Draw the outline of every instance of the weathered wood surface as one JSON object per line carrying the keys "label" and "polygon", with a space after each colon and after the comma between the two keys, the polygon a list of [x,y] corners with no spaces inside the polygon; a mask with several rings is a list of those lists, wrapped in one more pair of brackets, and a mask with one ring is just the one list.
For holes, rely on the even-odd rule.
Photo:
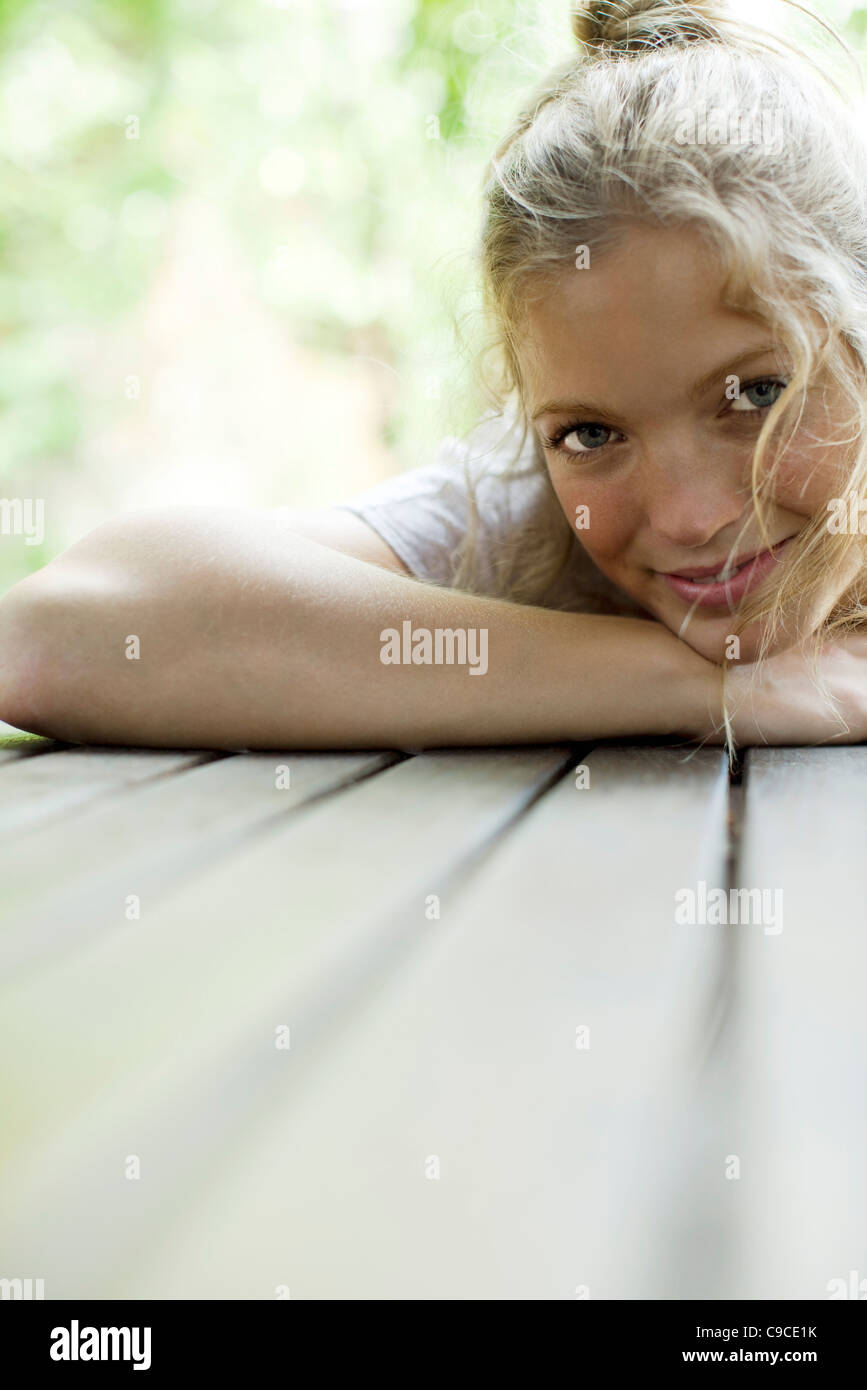
{"label": "weathered wood surface", "polygon": [[[213,754],[79,749],[33,741],[0,750],[3,918],[0,924],[0,1112],[0,1276],[42,1277],[49,1297],[272,1298],[279,1286],[302,1298],[594,1298],[827,1297],[827,1282],[861,1266],[867,1217],[865,1193],[864,781],[866,749],[770,750],[748,755],[743,788],[731,785],[722,753],[644,745],[439,751],[422,754]],[[680,920],[685,894],[701,905],[702,888],[783,890],[782,930],[769,921]]]}
{"label": "weathered wood surface", "polygon": [[740,940],[739,992],[732,1033],[744,1090],[731,1145],[742,1154],[743,1225],[751,1244],[742,1261],[745,1296],[757,1298],[768,1285],[784,1297],[824,1297],[831,1282],[867,1279],[867,834],[867,747],[761,750],[749,754],[740,878],[745,886],[772,890],[780,895],[782,930],[744,932]]}

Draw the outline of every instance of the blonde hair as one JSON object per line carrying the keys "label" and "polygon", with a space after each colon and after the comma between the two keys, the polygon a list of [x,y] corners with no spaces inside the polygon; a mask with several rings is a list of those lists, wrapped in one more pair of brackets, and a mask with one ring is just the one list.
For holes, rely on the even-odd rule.
{"label": "blonde hair", "polygon": [[[529,279],[574,265],[576,247],[587,245],[597,259],[615,246],[629,224],[698,228],[725,270],[723,303],[767,323],[786,358],[789,386],[767,412],[753,457],[752,494],[767,545],[765,502],[782,456],[801,421],[808,387],[820,378],[838,389],[848,412],[845,423],[846,495],[865,496],[867,458],[867,149],[841,93],[802,51],[734,19],[717,0],[592,0],[574,7],[572,21],[579,52],[548,75],[494,152],[486,177],[484,218],[479,253],[492,338],[485,351],[485,380],[497,410],[516,419],[521,437],[516,456],[526,461],[529,430],[519,360]],[[764,624],[759,660],[786,627],[788,613],[800,615],[787,643],[814,635],[816,655],[826,634],[866,624],[867,535],[831,534],[825,516],[811,518],[791,547],[773,593],[751,596],[737,616],[736,633],[758,620]],[[514,537],[514,554],[502,557],[505,597],[536,602],[567,564],[575,537],[549,483],[547,510],[538,535]],[[775,120],[775,140],[683,140],[685,112],[726,116],[732,130],[766,131],[768,112]],[[477,516],[472,515],[454,583],[473,589]],[[532,435],[530,465],[548,479],[541,446]]]}

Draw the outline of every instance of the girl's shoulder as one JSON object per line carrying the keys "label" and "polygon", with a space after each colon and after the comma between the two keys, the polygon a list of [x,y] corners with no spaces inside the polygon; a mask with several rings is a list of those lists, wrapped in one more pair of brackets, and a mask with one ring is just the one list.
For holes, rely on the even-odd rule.
{"label": "girl's shoulder", "polygon": [[449,436],[441,440],[431,461],[372,486],[354,498],[334,504],[356,514],[381,535],[415,576],[440,584],[451,585],[457,572],[458,555],[472,531],[482,557],[532,519],[545,502],[546,479],[534,464],[532,445],[520,439],[516,425],[503,417],[485,416],[465,437]]}

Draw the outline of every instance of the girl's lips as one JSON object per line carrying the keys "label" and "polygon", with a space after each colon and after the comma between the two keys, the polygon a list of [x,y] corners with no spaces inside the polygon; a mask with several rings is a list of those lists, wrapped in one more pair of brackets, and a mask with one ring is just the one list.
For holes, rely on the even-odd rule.
{"label": "girl's lips", "polygon": [[666,572],[660,575],[680,598],[690,605],[731,608],[742,599],[747,592],[763,580],[783,555],[792,537],[763,552],[747,562],[726,581],[712,582],[701,582]]}

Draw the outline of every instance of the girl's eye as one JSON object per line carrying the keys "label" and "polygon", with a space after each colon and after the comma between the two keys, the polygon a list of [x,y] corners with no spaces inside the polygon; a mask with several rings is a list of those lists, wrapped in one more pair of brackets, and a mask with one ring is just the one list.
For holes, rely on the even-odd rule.
{"label": "girl's eye", "polygon": [[590,422],[566,425],[546,442],[549,448],[563,448],[564,452],[575,454],[583,454],[598,450],[606,445],[615,431],[609,427]]}
{"label": "girl's eye", "polygon": [[759,380],[742,387],[739,395],[731,404],[730,410],[734,413],[754,413],[758,410],[769,409],[776,401],[782,392],[786,388],[787,382],[774,378]]}

